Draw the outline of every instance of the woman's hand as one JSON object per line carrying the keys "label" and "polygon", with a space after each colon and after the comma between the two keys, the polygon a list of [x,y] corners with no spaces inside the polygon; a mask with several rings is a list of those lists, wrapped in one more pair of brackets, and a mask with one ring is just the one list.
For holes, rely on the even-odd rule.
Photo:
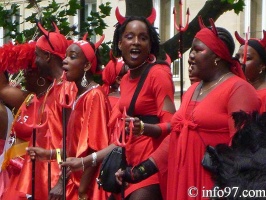
{"label": "woman's hand", "polygon": [[123,185],[122,184],[124,173],[125,172],[121,169],[119,169],[115,174],[116,178],[116,182],[117,181],[119,185]]}
{"label": "woman's hand", "polygon": [[[130,132],[130,128],[132,131],[133,135],[139,136],[143,133],[144,129],[144,125],[142,121],[137,117],[127,117],[125,120],[125,130],[128,135]],[[131,120],[133,125],[131,128]]]}
{"label": "woman's hand", "polygon": [[82,170],[82,163],[81,158],[71,157],[70,157],[64,162],[62,162],[61,166],[69,167],[71,171],[77,171]]}
{"label": "woman's hand", "polygon": [[27,147],[26,150],[28,154],[32,160],[50,160],[48,159],[52,158],[52,153],[54,153],[50,150],[48,150],[38,147]]}
{"label": "woman's hand", "polygon": [[59,200],[63,199],[63,182],[61,178],[60,177],[57,183],[51,190],[49,194],[49,200]]}

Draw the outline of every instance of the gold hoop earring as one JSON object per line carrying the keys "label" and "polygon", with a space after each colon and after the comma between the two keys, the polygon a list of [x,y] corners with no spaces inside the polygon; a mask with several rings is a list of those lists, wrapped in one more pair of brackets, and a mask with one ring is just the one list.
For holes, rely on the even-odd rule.
{"label": "gold hoop earring", "polygon": [[46,82],[44,78],[43,77],[39,77],[37,81],[37,85],[41,87],[43,87],[44,86]]}

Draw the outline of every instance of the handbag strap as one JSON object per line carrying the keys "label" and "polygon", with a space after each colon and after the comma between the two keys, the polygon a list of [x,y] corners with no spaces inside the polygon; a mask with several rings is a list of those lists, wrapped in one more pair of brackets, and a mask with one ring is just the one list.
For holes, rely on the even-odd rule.
{"label": "handbag strap", "polygon": [[155,65],[156,64],[158,63],[151,63],[143,72],[141,76],[137,86],[130,103],[129,107],[127,111],[127,114],[130,116],[132,116],[134,112],[136,100],[139,94],[144,83],[149,71],[150,71],[151,67]]}

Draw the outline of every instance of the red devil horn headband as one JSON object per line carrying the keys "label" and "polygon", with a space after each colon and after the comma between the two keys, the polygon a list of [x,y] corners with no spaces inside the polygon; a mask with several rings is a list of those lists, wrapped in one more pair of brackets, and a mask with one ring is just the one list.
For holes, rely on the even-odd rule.
{"label": "red devil horn headband", "polygon": [[[214,22],[212,18],[209,18],[209,20],[211,27],[212,32],[217,36],[218,36],[218,33]],[[201,16],[198,17],[199,24],[201,29],[206,28],[207,28],[204,24],[203,20]]]}
{"label": "red devil horn headband", "polygon": [[37,21],[37,25],[39,29],[44,35],[48,36],[48,33],[50,33],[46,30],[44,28],[39,21],[38,23]]}
{"label": "red devil horn headband", "polygon": [[[49,32],[46,30],[44,28],[39,21],[38,23],[37,21],[37,25],[39,29],[44,35],[48,36]],[[53,32],[60,33],[60,31],[57,26],[53,21],[52,24],[55,30],[55,31]]]}
{"label": "red devil horn headband", "polygon": [[[238,41],[241,45],[244,45],[245,43],[245,39],[241,37],[237,31],[235,31],[235,36]],[[266,32],[264,29],[263,32],[263,38],[260,40],[258,40],[261,45],[265,48],[266,46]]]}
{"label": "red devil horn headband", "polygon": [[[126,19],[127,18],[121,15],[118,6],[115,11],[115,14],[117,19],[119,23],[119,24],[123,24]],[[152,12],[149,17],[145,18],[148,19],[146,20],[150,22],[150,24],[153,24],[156,18],[156,11],[153,7],[152,9]]]}
{"label": "red devil horn headband", "polygon": [[[99,46],[100,46],[103,41],[105,37],[104,33],[99,40],[99,41],[94,44],[96,50]],[[83,40],[86,41],[88,36],[88,33],[85,33],[84,37],[83,35]]]}
{"label": "red devil horn headband", "polygon": [[54,32],[59,33],[60,33],[60,31],[55,23],[56,22],[52,22],[52,24],[55,30]]}
{"label": "red devil horn headband", "polygon": [[241,45],[244,45],[245,43],[245,39],[240,36],[236,30],[235,32],[235,36],[238,41]]}

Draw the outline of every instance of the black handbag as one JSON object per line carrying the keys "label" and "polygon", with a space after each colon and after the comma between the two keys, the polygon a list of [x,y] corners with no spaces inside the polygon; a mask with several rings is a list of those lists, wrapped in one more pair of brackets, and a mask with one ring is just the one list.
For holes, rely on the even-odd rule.
{"label": "black handbag", "polygon": [[122,159],[122,148],[120,147],[116,147],[105,157],[102,163],[100,170],[100,174],[97,180],[98,185],[104,189],[105,191],[113,193],[120,193],[121,189],[121,186],[117,183],[116,179],[115,174],[122,165],[126,165],[126,163],[122,163],[124,159]]}

